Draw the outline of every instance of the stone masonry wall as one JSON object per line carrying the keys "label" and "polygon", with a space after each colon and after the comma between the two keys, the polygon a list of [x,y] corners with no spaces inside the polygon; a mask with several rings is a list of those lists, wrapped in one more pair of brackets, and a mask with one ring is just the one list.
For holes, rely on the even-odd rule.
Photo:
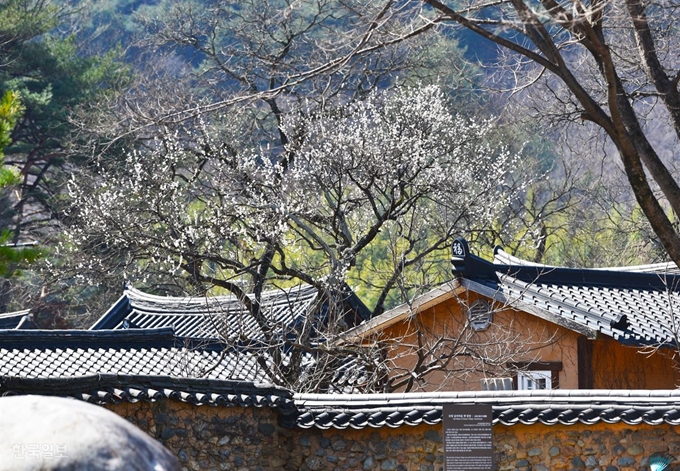
{"label": "stone masonry wall", "polygon": [[[178,457],[185,470],[220,470],[249,471],[282,470],[291,471],[350,470],[373,471],[443,471],[442,425],[354,430],[287,429],[279,427],[277,411],[269,408],[238,408],[202,406],[198,407],[176,401],[162,401],[155,403],[120,404],[107,407],[128,419],[159,440]],[[633,426],[600,424],[589,426],[579,424],[571,426],[518,425],[510,427],[494,426],[497,471],[629,471],[648,470],[647,459],[653,452],[664,451],[680,457],[680,428],[667,425],[651,426]],[[668,470],[680,471],[679,462]]]}

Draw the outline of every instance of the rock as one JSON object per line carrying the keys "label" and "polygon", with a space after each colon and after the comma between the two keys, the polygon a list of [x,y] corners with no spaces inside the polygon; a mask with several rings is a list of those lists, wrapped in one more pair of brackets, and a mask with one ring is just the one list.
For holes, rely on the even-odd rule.
{"label": "rock", "polygon": [[394,450],[400,450],[404,449],[404,443],[403,441],[400,437],[390,438],[390,448]]}
{"label": "rock", "polygon": [[276,430],[274,425],[273,424],[265,423],[262,423],[258,424],[258,430],[262,435],[266,436],[270,436],[274,434],[275,430]]}
{"label": "rock", "polygon": [[640,445],[636,444],[633,445],[627,449],[627,453],[632,456],[636,456],[641,454],[645,451],[644,450]]}
{"label": "rock", "polygon": [[617,462],[618,466],[629,466],[635,464],[635,459],[628,457],[621,457]]}
{"label": "rock", "polygon": [[345,450],[346,446],[346,444],[344,440],[340,437],[333,437],[331,440],[331,448],[335,451],[341,451]]}
{"label": "rock", "polygon": [[360,442],[356,441],[354,441],[351,446],[350,450],[353,452],[361,452],[365,451],[366,448],[365,445]]}
{"label": "rock", "polygon": [[320,458],[315,457],[311,457],[306,460],[307,467],[312,471],[319,471],[325,468],[325,464],[324,463]]}
{"label": "rock", "polygon": [[585,469],[586,466],[584,461],[578,456],[575,456],[571,461],[572,466],[575,468],[580,470]]}
{"label": "rock", "polygon": [[310,437],[306,435],[302,435],[301,437],[300,435],[299,442],[300,446],[308,447],[311,446],[311,442]]}
{"label": "rock", "polygon": [[614,447],[613,451],[614,453],[615,454],[619,456],[625,451],[625,449],[622,445],[618,444]]}
{"label": "rock", "polygon": [[158,442],[124,419],[101,407],[72,399],[38,396],[0,397],[0,464],[12,463],[11,469],[15,471],[52,470],[89,471],[141,471],[145,470],[168,471],[177,471],[181,469],[178,460]]}

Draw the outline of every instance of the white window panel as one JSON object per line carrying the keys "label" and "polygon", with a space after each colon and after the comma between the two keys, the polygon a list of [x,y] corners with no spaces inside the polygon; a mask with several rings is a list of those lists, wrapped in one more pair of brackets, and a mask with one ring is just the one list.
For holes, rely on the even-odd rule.
{"label": "white window panel", "polygon": [[552,371],[522,371],[518,373],[518,390],[547,390],[552,389]]}
{"label": "white window panel", "polygon": [[502,378],[485,378],[481,380],[482,390],[487,391],[514,390],[513,379],[509,377],[504,377]]}

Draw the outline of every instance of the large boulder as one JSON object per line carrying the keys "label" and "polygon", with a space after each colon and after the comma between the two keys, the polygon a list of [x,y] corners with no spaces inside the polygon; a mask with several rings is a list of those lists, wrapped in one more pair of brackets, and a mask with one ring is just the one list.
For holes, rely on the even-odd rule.
{"label": "large boulder", "polygon": [[101,407],[73,399],[39,396],[13,396],[0,398],[0,470],[22,471],[35,470],[91,471],[146,470],[160,471],[179,470],[180,466],[175,457],[158,442],[119,416]]}

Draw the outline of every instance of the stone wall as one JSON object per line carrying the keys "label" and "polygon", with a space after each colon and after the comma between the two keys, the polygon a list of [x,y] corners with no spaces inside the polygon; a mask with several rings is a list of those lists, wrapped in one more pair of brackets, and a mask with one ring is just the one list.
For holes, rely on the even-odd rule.
{"label": "stone wall", "polygon": [[[287,429],[279,427],[276,409],[197,406],[170,400],[153,403],[124,403],[108,407],[160,440],[177,456],[186,470],[232,470],[237,471],[278,470],[302,471],[339,470],[392,471],[443,471],[442,425],[354,430]],[[615,471],[647,470],[647,459],[653,452],[664,451],[680,457],[680,429],[669,425],[650,426],[646,425],[635,426],[599,424],[591,426],[579,424],[571,426],[518,425],[510,427],[494,426],[497,470],[542,471],[570,471],[574,470]],[[678,464],[669,470],[680,471]]]}
{"label": "stone wall", "polygon": [[[510,427],[494,427],[494,440],[498,469],[503,470],[536,471],[567,470],[620,471],[647,470],[647,460],[653,452],[669,452],[675,456],[680,456],[680,427],[674,427],[666,424],[655,426],[644,425],[632,426],[621,424],[599,424],[587,426],[582,424],[570,426],[518,425]],[[668,470],[680,471],[680,461],[671,466]]]}

